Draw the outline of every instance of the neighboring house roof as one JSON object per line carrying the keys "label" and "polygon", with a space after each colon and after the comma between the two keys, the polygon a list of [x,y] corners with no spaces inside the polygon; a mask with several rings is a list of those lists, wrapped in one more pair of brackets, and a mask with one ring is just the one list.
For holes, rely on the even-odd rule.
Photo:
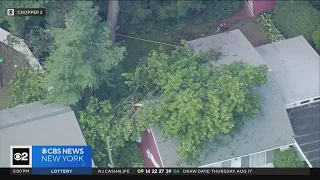
{"label": "neighboring house roof", "polygon": [[86,142],[84,138],[74,113],[70,107],[62,106],[54,104],[47,104],[45,105],[39,102],[2,110],[0,112],[0,167],[10,167],[10,146],[13,145],[86,145]]}
{"label": "neighboring house roof", "polygon": [[[279,88],[274,75],[270,74],[268,78],[269,87],[261,87],[255,90],[265,98],[262,104],[262,113],[264,114],[253,119],[245,119],[244,124],[239,131],[235,131],[229,135],[221,135],[217,137],[218,140],[204,143],[203,151],[199,160],[201,166],[242,156],[270,149],[276,148],[294,143],[293,138],[294,134],[281,97]],[[177,167],[181,166],[185,167],[186,165],[180,163],[182,162],[177,153],[178,149],[178,142],[176,139],[170,138],[164,141],[158,128],[152,128],[159,151],[164,167]]]}
{"label": "neighboring house roof", "polygon": [[218,50],[222,53],[222,55],[219,60],[216,64],[227,64],[231,63],[236,59],[240,60],[241,59],[246,62],[253,65],[257,65],[266,64],[264,60],[242,33],[240,30],[236,29],[231,31],[201,38],[193,40],[188,42],[195,50],[199,50],[203,52],[206,52],[211,49]]}
{"label": "neighboring house roof", "polygon": [[287,110],[290,114],[291,125],[292,125],[295,135],[294,137],[300,148],[306,156],[306,157],[314,168],[320,168],[320,102],[316,102],[306,106],[302,106],[292,109]]}
{"label": "neighboring house roof", "polygon": [[302,101],[320,96],[320,59],[319,54],[317,54],[303,36],[296,37],[280,41],[257,47],[256,49],[270,66],[273,70],[279,83],[282,92],[282,96],[286,105]]}
{"label": "neighboring house roof", "polygon": [[[199,160],[201,166],[242,156],[287,145],[294,144],[293,138],[294,134],[288,117],[284,107],[284,103],[281,97],[280,90],[275,77],[272,72],[269,72],[268,79],[268,87],[261,87],[256,89],[255,92],[257,92],[266,99],[262,103],[262,113],[264,114],[253,119],[245,119],[244,124],[239,131],[235,131],[229,135],[219,135],[216,140],[209,142],[204,142],[203,151]],[[204,51],[208,50],[212,47],[217,48],[221,47],[221,50],[224,55],[218,62],[223,64],[232,62],[232,61],[241,59],[253,65],[266,64],[263,60],[239,30],[235,30],[233,31],[191,41],[190,43],[195,49]],[[165,142],[158,127],[152,128],[159,151],[164,167],[186,167],[187,165],[183,164],[177,153],[178,149],[178,141],[173,138],[169,138]]]}

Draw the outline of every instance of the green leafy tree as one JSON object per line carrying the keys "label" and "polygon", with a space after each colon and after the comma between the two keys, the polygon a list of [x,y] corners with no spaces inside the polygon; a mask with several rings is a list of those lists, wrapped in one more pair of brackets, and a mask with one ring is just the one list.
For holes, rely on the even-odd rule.
{"label": "green leafy tree", "polygon": [[96,7],[92,7],[92,2],[88,1],[77,1],[73,10],[67,14],[66,19],[65,28],[54,28],[49,31],[54,39],[55,48],[46,61],[48,61],[45,67],[49,74],[43,79],[43,87],[53,87],[47,97],[47,101],[65,105],[74,105],[81,99],[86,89],[97,89],[102,83],[107,84],[113,79],[112,70],[122,61],[125,50],[124,47],[113,46],[109,36],[108,23],[102,22],[98,15],[98,10]]}
{"label": "green leafy tree", "polygon": [[3,23],[5,20],[8,24],[10,29],[8,29],[10,33],[21,38],[24,38],[26,27],[26,22],[32,18],[29,16],[23,16],[19,17],[15,16],[7,16],[6,9],[9,8],[44,8],[47,1],[45,0],[38,0],[32,1],[28,0],[24,1],[16,0],[12,0],[8,1],[0,1],[0,23]]}
{"label": "green leafy tree", "polygon": [[320,11],[314,8],[309,1],[298,1],[294,0],[292,1],[277,1],[274,10],[274,15],[276,24],[280,31],[284,33],[285,37],[288,38],[294,37],[302,35],[310,42],[312,41],[312,32],[317,29],[318,24],[320,24]]}
{"label": "green leafy tree", "polygon": [[276,153],[274,157],[274,159],[273,163],[276,168],[302,168],[304,167],[304,163],[298,155],[296,151],[293,147],[290,147],[290,148]]}
{"label": "green leafy tree", "polygon": [[172,54],[168,54],[162,51],[152,51],[145,66],[138,67],[134,73],[124,74],[128,79],[127,84],[132,87],[131,91],[137,91],[135,100],[144,104],[143,108],[138,111],[138,124],[141,127],[148,123],[155,123],[159,125],[164,136],[177,138],[180,142],[179,153],[182,158],[188,162],[192,163],[197,158],[202,147],[202,142],[206,140],[213,140],[217,134],[230,132],[239,120],[245,117],[255,117],[259,111],[260,103],[260,96],[251,93],[250,90],[262,85],[266,85],[267,79],[267,68],[265,65],[257,67],[252,66],[242,61],[238,61],[227,65],[216,66],[210,65],[209,61],[215,60],[219,59],[220,53],[213,51],[208,53],[194,52],[190,46],[183,42],[183,46],[177,48]]}
{"label": "green leafy tree", "polygon": [[34,55],[38,60],[45,60],[50,54],[53,49],[53,38],[50,33],[46,31],[46,29],[59,28],[65,28],[65,15],[71,11],[74,8],[75,2],[74,0],[70,0],[66,1],[51,1],[46,4],[46,17],[40,17],[36,19],[35,18],[31,21],[28,22],[28,27],[26,33],[26,42]]}
{"label": "green leafy tree", "polygon": [[41,88],[40,83],[46,73],[38,71],[31,69],[33,68],[23,68],[16,71],[15,72],[13,78],[10,82],[10,91],[11,95],[10,100],[11,100],[10,107],[13,107],[21,104],[25,104],[30,103],[44,99],[47,93],[46,89]]}
{"label": "green leafy tree", "polygon": [[320,53],[320,25],[318,25],[318,28],[313,32],[312,37],[313,41],[315,45],[315,49]]}
{"label": "green leafy tree", "polygon": [[124,146],[126,141],[131,140],[133,129],[134,131],[133,125],[134,121],[123,118],[119,118],[115,112],[114,114],[114,109],[109,101],[100,101],[96,98],[91,97],[89,102],[86,108],[82,111],[79,112],[80,116],[79,121],[81,128],[86,140],[87,144],[92,145],[93,151],[93,158],[98,167],[114,167],[116,166],[115,162],[117,161],[116,157],[118,157],[119,152]]}

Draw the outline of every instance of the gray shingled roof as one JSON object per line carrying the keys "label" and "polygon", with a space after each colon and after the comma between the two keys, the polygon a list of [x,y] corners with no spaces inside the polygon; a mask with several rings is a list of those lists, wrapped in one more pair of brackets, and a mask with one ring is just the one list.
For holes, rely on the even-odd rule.
{"label": "gray shingled roof", "polygon": [[[221,135],[214,141],[204,143],[203,150],[200,160],[200,166],[202,166],[213,163],[266,150],[292,144],[294,143],[293,138],[294,134],[288,117],[284,107],[284,103],[280,94],[280,89],[276,80],[272,72],[269,72],[268,79],[268,87],[261,87],[254,91],[257,92],[265,98],[262,105],[262,113],[264,114],[253,119],[246,119],[244,124],[239,131],[235,131],[229,135]],[[207,37],[191,41],[190,43],[195,49],[204,51],[221,47],[220,50],[225,55],[217,62],[224,64],[229,63],[235,60],[241,59],[253,65],[266,64],[261,57],[242,34],[238,29],[233,31],[229,32]],[[166,141],[162,138],[160,130],[156,127],[152,127],[153,131],[164,167],[186,167],[187,165],[183,164],[177,153],[178,147],[178,142],[176,139],[170,138]]]}
{"label": "gray shingled roof", "polygon": [[218,62],[215,64],[228,64],[236,60],[242,60],[248,63],[253,65],[257,65],[266,64],[264,60],[251,44],[241,32],[241,31],[237,29],[232,31],[231,31],[214,35],[201,38],[193,40],[188,42],[195,50],[199,51],[206,52],[211,49],[215,49],[221,51],[222,55]]}
{"label": "gray shingled roof", "polygon": [[10,165],[10,146],[13,145],[86,145],[86,143],[74,113],[71,108],[54,104],[49,104],[45,105],[39,102],[29,104],[17,107],[1,110],[0,113],[0,167],[9,167]]}
{"label": "gray shingled roof", "polygon": [[288,109],[287,112],[291,115],[290,119],[293,130],[295,134],[295,139],[301,149],[306,156],[309,161],[314,168],[320,168],[320,102],[316,102],[306,106],[302,106],[292,109]]}
{"label": "gray shingled roof", "polygon": [[255,48],[261,55],[264,59],[271,67],[275,74],[280,86],[285,104],[288,104],[320,96],[320,59],[319,54],[317,54],[303,36],[296,37],[280,41],[257,47]]}

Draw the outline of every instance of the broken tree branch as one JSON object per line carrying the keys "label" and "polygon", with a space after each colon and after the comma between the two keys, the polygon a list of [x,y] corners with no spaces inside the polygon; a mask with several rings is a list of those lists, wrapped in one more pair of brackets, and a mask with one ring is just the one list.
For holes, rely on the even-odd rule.
{"label": "broken tree branch", "polygon": [[110,164],[107,165],[111,168],[113,168],[115,166],[112,158],[112,150],[110,146],[110,138],[111,137],[107,136],[107,145],[109,158]]}

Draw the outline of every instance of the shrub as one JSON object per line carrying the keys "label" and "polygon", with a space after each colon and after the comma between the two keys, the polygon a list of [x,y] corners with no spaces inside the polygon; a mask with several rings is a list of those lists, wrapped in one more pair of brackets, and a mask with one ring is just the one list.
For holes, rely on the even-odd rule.
{"label": "shrub", "polygon": [[315,45],[315,49],[319,52],[320,52],[320,25],[318,25],[318,28],[313,32],[312,37],[313,41]]}
{"label": "shrub", "polygon": [[126,142],[125,146],[123,147],[119,153],[119,156],[117,161],[116,164],[118,167],[127,168],[139,168],[144,167],[144,162],[140,151],[138,147],[136,142],[134,142],[128,141],[130,142]]}
{"label": "shrub", "polygon": [[216,1],[206,1],[202,2],[206,5],[207,8],[206,8],[202,11],[200,16],[198,18],[202,19],[202,22],[207,21],[215,21],[224,18],[230,17],[234,14],[239,11],[240,7],[240,1],[223,1],[220,0]]}
{"label": "shrub", "polygon": [[214,21],[222,18],[229,17],[238,11],[240,7],[240,1],[224,1],[220,0],[208,1],[204,0],[200,1],[178,1],[174,0],[168,1],[145,1],[141,0],[135,1],[129,1],[125,0],[120,2],[120,11],[118,20],[120,25],[127,24],[125,23],[134,24],[145,24],[146,22],[159,23],[164,21],[168,23],[170,21],[175,23],[182,20],[187,21],[191,23],[199,23],[207,21]]}
{"label": "shrub", "polygon": [[44,76],[45,75],[43,72],[37,71],[32,68],[29,67],[27,68],[18,69],[14,74],[13,79],[9,82],[10,86],[11,100],[10,107],[13,107],[22,104],[26,104],[38,101],[43,99],[46,97],[47,91],[40,86],[40,82]]}
{"label": "shrub", "polygon": [[272,42],[274,42],[285,39],[283,35],[280,31],[276,26],[274,19],[274,14],[272,13],[262,13],[257,19],[258,22],[260,23],[264,30],[266,34]]}
{"label": "shrub", "polygon": [[294,147],[290,147],[290,148],[283,151],[280,151],[275,154],[274,158],[273,163],[276,168],[301,168],[305,167],[305,165],[303,161],[301,160],[296,151]]}
{"label": "shrub", "polygon": [[309,1],[277,1],[274,11],[276,24],[282,33],[283,32],[286,38],[294,37],[302,35],[310,42],[312,41],[312,33],[317,27],[320,22],[320,11],[314,8]]}

